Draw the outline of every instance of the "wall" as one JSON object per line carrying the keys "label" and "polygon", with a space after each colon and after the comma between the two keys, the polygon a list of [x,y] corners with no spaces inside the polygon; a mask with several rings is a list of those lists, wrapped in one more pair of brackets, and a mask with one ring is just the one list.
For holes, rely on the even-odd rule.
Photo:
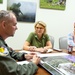
{"label": "wall", "polygon": [[[70,32],[72,32],[73,28],[73,24],[75,21],[75,0],[66,0],[66,9],[64,11],[58,10],[44,9],[40,8],[39,6],[40,0],[26,0],[28,1],[32,1],[37,3],[36,16],[36,21],[40,20],[44,21],[47,25],[47,33],[50,35],[54,36],[55,40],[54,48],[55,46],[55,48],[59,48],[59,46],[58,41],[59,37],[64,36],[68,36],[66,35]],[[14,49],[21,49],[22,48],[25,41],[25,40],[29,34],[30,32],[34,31],[34,23],[20,22],[17,23],[18,29],[15,34],[14,37],[9,37],[11,38],[6,39],[6,41],[9,45],[10,46]],[[4,0],[3,4],[0,4],[0,11],[1,9],[8,10],[6,9],[7,5],[7,3],[6,5],[7,1],[8,0]]]}

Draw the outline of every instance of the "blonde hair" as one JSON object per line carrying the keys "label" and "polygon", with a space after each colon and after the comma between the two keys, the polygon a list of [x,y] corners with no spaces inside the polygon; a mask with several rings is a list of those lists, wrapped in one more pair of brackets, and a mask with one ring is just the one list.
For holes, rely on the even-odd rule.
{"label": "blonde hair", "polygon": [[36,28],[37,24],[38,24],[44,27],[44,33],[45,35],[47,30],[46,29],[46,24],[42,21],[38,21],[36,22],[34,27]]}

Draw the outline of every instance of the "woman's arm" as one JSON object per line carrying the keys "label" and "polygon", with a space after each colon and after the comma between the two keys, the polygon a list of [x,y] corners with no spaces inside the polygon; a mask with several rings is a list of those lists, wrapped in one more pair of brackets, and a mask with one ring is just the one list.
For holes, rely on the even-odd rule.
{"label": "woman's arm", "polygon": [[74,37],[72,33],[68,34],[67,41],[68,39],[68,45],[73,46],[75,46],[74,39]]}
{"label": "woman's arm", "polygon": [[49,51],[47,50],[52,48],[52,45],[50,41],[47,41],[46,46],[39,48],[35,48],[35,51],[43,53]]}
{"label": "woman's arm", "polygon": [[30,46],[30,43],[27,41],[26,41],[23,47],[24,50],[35,51],[36,46]]}

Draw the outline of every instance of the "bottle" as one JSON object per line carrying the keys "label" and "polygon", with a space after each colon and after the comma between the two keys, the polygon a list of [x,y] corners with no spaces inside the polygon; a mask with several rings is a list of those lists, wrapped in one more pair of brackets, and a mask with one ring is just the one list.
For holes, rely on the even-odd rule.
{"label": "bottle", "polygon": [[71,54],[72,54],[73,48],[74,47],[69,45],[68,48],[68,53]]}

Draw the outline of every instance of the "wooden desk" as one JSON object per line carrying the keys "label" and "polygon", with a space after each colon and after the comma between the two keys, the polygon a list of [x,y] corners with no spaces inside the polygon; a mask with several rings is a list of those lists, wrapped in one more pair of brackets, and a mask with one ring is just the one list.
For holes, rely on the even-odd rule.
{"label": "wooden desk", "polygon": [[[39,67],[38,70],[35,75],[52,75],[45,70],[45,69],[40,66],[37,67]],[[68,50],[62,50],[62,52],[68,53]],[[57,53],[59,51],[54,51],[51,53]],[[71,52],[73,53],[71,54],[75,56],[75,52]]]}

